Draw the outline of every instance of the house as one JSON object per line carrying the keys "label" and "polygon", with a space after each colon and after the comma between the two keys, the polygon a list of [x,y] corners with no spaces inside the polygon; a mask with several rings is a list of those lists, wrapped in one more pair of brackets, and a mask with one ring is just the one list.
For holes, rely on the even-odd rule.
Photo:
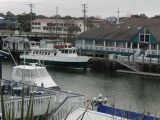
{"label": "house", "polygon": [[151,56],[155,58],[156,58],[160,57],[160,19],[156,19],[132,18],[127,18],[129,19],[124,19],[122,23],[116,24],[104,23],[89,30],[77,36],[76,45],[77,48],[83,50],[105,52],[108,54],[125,55],[129,56],[134,54],[138,56],[145,55],[145,57]]}

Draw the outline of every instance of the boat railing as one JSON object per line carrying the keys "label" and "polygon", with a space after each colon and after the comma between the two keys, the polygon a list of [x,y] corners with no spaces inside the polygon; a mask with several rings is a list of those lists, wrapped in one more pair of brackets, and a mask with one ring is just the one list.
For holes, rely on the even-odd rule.
{"label": "boat railing", "polygon": [[63,120],[66,116],[67,117],[68,114],[74,111],[79,108],[83,108],[85,107],[85,103],[86,101],[85,96],[71,96],[73,97],[69,97],[66,99],[65,100],[62,105],[58,108],[54,114],[51,114],[49,119],[59,120]]}
{"label": "boat railing", "polygon": [[[59,105],[55,103],[57,103],[56,96],[54,95],[48,95],[46,96],[35,96],[32,101],[33,105],[33,109],[34,113],[32,113],[36,116],[42,115],[46,113],[44,112],[46,112],[48,108],[48,104],[50,103],[49,110],[49,112],[53,109]],[[17,118],[21,118],[21,114],[22,102],[22,98],[18,97],[20,98],[18,98],[14,96],[13,95],[12,99],[6,100],[4,102],[5,110],[7,111],[11,111],[11,113],[14,113],[16,119]],[[28,115],[27,114],[28,107],[30,102],[30,97],[26,97],[28,98],[24,98],[24,116]],[[0,113],[2,113],[1,108],[1,103],[0,106]]]}
{"label": "boat railing", "polygon": [[[38,116],[41,115],[45,114],[46,110],[47,112],[47,108],[49,113],[51,113],[51,112],[59,109],[65,101],[69,99],[71,104],[73,102],[79,104],[83,102],[83,97],[82,95],[69,92],[53,89],[45,88],[32,85],[22,83],[18,83],[19,84],[23,84],[28,88],[27,86],[29,86],[32,92],[31,92],[33,95],[34,92],[34,96],[32,100],[33,102],[33,107],[34,115]],[[12,92],[4,95],[4,105],[7,111],[14,110],[15,118],[20,118],[21,116],[22,98],[23,97],[18,96],[14,96],[11,94]],[[26,95],[24,99],[24,116],[26,115],[27,111],[30,101],[32,95],[28,95]],[[4,84],[10,84],[17,83],[17,82],[12,81],[8,80],[1,79],[1,82]],[[39,93],[37,94],[33,91],[38,89],[43,91],[43,92],[39,94]],[[0,113],[2,112],[1,109],[1,102],[0,105]],[[49,105],[49,109],[48,109],[48,105]]]}

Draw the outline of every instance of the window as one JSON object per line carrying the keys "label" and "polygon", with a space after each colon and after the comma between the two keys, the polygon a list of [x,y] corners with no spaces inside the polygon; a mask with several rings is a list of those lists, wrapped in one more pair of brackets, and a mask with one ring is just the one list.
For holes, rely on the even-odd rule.
{"label": "window", "polygon": [[62,50],[61,53],[64,53],[64,50]]}
{"label": "window", "polygon": [[139,41],[142,42],[150,42],[150,35],[149,34],[145,34],[144,36],[144,34],[140,34]]}
{"label": "window", "polygon": [[69,50],[70,55],[72,52],[72,50]]}
{"label": "window", "polygon": [[68,53],[68,50],[65,50],[65,53]]}
{"label": "window", "polygon": [[48,73],[46,69],[44,68],[42,69],[37,70],[39,71],[39,75],[42,77],[47,77],[48,75]]}
{"label": "window", "polygon": [[32,71],[31,69],[31,78],[38,78],[38,73],[37,69],[33,69]]}

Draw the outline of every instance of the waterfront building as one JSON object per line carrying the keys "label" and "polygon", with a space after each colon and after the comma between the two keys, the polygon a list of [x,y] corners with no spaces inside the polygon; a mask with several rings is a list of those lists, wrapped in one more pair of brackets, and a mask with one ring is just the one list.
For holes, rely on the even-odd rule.
{"label": "waterfront building", "polygon": [[32,32],[41,33],[45,33],[52,34],[53,36],[57,35],[62,38],[66,38],[69,35],[77,36],[75,35],[82,33],[84,29],[83,20],[66,19],[37,19],[32,21]]}
{"label": "waterfront building", "polygon": [[104,23],[93,28],[79,35],[78,36],[76,40],[76,47],[79,49],[87,51],[94,51],[102,53],[104,52],[108,54],[124,55],[130,56],[134,54],[135,55],[139,56],[143,55],[146,57],[151,56],[155,58],[159,57],[160,55],[160,19],[156,19],[132,18],[127,18],[122,21],[123,22],[115,23]]}

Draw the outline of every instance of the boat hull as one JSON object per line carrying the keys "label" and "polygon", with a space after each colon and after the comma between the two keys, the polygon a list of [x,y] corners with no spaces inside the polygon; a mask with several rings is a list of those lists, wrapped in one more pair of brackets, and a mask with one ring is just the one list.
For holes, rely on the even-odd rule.
{"label": "boat hull", "polygon": [[[58,67],[69,68],[73,68],[86,69],[87,67],[87,63],[89,62],[71,62],[57,61],[53,61],[43,60],[31,59],[27,59],[26,57],[25,61],[27,63],[39,63],[39,62],[43,65],[50,67]],[[21,59],[21,63],[23,63],[24,61],[25,60],[21,58],[20,61]]]}

